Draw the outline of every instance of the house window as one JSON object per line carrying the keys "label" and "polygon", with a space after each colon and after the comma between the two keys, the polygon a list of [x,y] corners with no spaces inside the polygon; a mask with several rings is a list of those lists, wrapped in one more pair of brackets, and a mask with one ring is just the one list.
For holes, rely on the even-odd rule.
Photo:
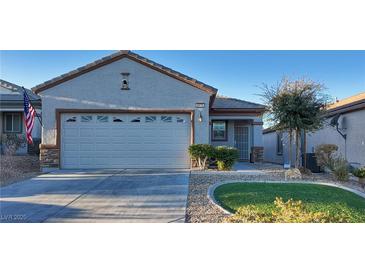
{"label": "house window", "polygon": [[283,153],[283,136],[282,132],[278,132],[276,136],[277,136],[277,155],[282,155]]}
{"label": "house window", "polygon": [[22,131],[22,117],[21,113],[5,113],[4,116],[4,133],[21,133]]}
{"label": "house window", "polygon": [[227,139],[227,122],[225,121],[213,121],[212,124],[212,140],[215,141],[226,141]]}

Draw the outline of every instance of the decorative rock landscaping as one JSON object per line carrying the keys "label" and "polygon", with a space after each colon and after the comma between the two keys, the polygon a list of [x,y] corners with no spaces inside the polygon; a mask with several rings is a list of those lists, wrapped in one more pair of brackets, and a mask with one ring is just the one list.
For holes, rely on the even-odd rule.
{"label": "decorative rock landscaping", "polygon": [[1,155],[0,160],[0,186],[4,186],[28,178],[33,177],[40,174],[39,160],[38,156],[15,156]]}
{"label": "decorative rock landscaping", "polygon": [[[257,172],[252,171],[248,173],[245,173],[233,171],[222,172],[218,171],[191,171],[190,178],[188,200],[186,212],[186,222],[199,223],[217,223],[222,222],[227,215],[227,213],[213,203],[208,196],[208,188],[216,183],[225,182],[256,181],[256,182],[265,181],[285,181],[285,171],[281,166],[269,164],[254,164],[253,166],[256,168]],[[319,181],[347,187],[364,193],[364,191],[359,183],[353,180],[346,182],[340,182],[336,181],[328,174],[319,173],[321,174],[302,175],[302,181],[308,182]]]}

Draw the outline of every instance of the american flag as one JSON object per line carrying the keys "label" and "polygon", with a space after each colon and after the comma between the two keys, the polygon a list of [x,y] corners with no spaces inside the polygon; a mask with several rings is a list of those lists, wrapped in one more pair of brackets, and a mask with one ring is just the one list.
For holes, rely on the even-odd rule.
{"label": "american flag", "polygon": [[27,94],[24,91],[23,95],[24,99],[24,118],[26,130],[26,134],[27,142],[30,144],[34,143],[33,142],[32,135],[31,135],[35,120],[35,111],[32,105],[31,104]]}

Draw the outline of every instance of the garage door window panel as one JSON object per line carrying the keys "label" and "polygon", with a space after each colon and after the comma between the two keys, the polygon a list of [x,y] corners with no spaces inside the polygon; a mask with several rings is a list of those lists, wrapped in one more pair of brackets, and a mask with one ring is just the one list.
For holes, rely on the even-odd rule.
{"label": "garage door window panel", "polygon": [[145,118],[145,122],[148,123],[152,123],[156,121],[157,119],[157,117],[155,116],[146,116]]}
{"label": "garage door window panel", "polygon": [[161,121],[165,123],[172,123],[172,116],[161,116]]}
{"label": "garage door window panel", "polygon": [[130,121],[133,123],[140,123],[141,121],[141,117],[137,117],[135,118],[134,118]]}
{"label": "garage door window panel", "polygon": [[97,117],[97,121],[101,123],[107,123],[109,121],[109,117],[107,116],[102,115],[98,115]]}
{"label": "garage door window panel", "polygon": [[93,121],[92,120],[92,116],[90,115],[86,115],[88,116],[81,116],[81,122],[86,123]]}
{"label": "garage door window panel", "polygon": [[178,117],[176,119],[177,124],[178,123],[185,123],[186,122],[184,118]]}
{"label": "garage door window panel", "polygon": [[73,123],[77,121],[77,117],[74,116],[69,118],[65,121],[68,123]]}
{"label": "garage door window panel", "polygon": [[122,119],[117,117],[113,117],[113,122],[116,123],[121,123],[124,121]]}

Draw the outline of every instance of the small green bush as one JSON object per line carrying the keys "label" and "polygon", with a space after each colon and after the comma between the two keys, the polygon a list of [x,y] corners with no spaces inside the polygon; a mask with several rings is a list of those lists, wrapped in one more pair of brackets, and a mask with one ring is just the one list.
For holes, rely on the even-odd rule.
{"label": "small green bush", "polygon": [[332,158],[330,162],[330,166],[336,179],[340,181],[348,181],[349,179],[349,169],[347,161],[341,157],[334,157],[336,158]]}
{"label": "small green bush", "polygon": [[214,157],[215,151],[214,147],[212,145],[206,144],[192,144],[194,145],[190,145],[188,150],[189,152],[190,157],[194,160],[196,160],[200,169],[204,169],[206,168],[208,159]]}
{"label": "small green bush", "polygon": [[365,167],[360,167],[362,168],[355,168],[352,172],[355,177],[361,178],[365,178]]}
{"label": "small green bush", "polygon": [[332,213],[327,211],[323,212],[316,212],[308,210],[306,206],[300,201],[295,201],[291,198],[285,203],[281,197],[277,197],[274,203],[274,209],[270,211],[261,210],[257,207],[252,205],[240,207],[233,216],[228,217],[223,221],[233,223],[347,223],[352,222],[358,217],[354,212],[347,208],[342,208],[338,212]]}
{"label": "small green bush", "polygon": [[207,144],[194,144],[189,146],[189,154],[192,159],[197,161],[197,163],[200,169],[205,169],[210,159],[213,158],[217,161],[218,170],[231,170],[234,163],[238,160],[239,156],[238,150],[232,147],[222,146],[215,147],[211,145]]}
{"label": "small green bush", "polygon": [[239,153],[237,149],[232,147],[223,146],[219,146],[215,148],[214,158],[218,161],[217,162],[218,170],[231,170],[234,164],[239,158]]}
{"label": "small green bush", "polygon": [[331,161],[333,157],[333,154],[338,150],[338,146],[334,144],[321,144],[323,145],[318,145],[315,149],[315,154],[318,167],[319,166],[323,168],[326,167],[331,169]]}

